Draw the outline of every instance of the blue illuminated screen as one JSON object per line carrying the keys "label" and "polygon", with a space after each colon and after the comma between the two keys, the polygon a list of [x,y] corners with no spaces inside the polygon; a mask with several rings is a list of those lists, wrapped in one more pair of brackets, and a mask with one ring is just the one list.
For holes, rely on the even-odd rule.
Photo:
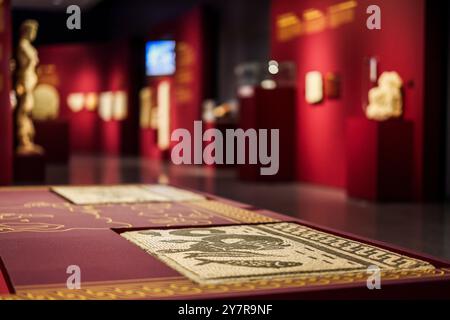
{"label": "blue illuminated screen", "polygon": [[176,42],[172,40],[160,40],[156,41],[150,41],[146,43],[146,72],[147,76],[160,76],[173,75],[176,70],[176,51],[175,53]]}

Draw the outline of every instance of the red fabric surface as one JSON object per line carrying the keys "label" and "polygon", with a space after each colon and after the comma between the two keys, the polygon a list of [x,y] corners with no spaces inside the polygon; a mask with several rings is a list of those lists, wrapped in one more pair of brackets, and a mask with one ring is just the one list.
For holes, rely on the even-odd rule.
{"label": "red fabric surface", "polygon": [[6,284],[6,282],[3,278],[1,273],[0,276],[0,294],[8,294],[9,292],[9,290]]}
{"label": "red fabric surface", "polygon": [[[317,33],[298,37],[286,42],[279,42],[276,37],[276,19],[279,15],[290,12],[301,18],[306,9],[316,8],[326,13],[328,7],[344,1],[326,0],[308,0],[304,1],[276,0],[272,3],[271,24],[273,30],[271,43],[272,58],[280,60],[291,60],[297,63],[298,87],[297,113],[298,123],[297,129],[294,133],[297,137],[298,176],[299,180],[331,186],[346,187],[345,125],[347,117],[363,116],[362,107],[367,96],[367,89],[363,84],[368,75],[364,68],[364,60],[372,55],[379,59],[379,73],[393,70],[397,71],[406,83],[413,82],[414,86],[405,86],[405,118],[414,124],[414,160],[413,183],[415,198],[419,199],[422,191],[423,120],[424,98],[423,92],[424,74],[424,52],[425,8],[423,0],[395,0],[378,3],[382,12],[382,31],[371,31],[366,28],[366,8],[373,3],[368,0],[358,0],[355,20],[336,29],[330,29]],[[342,91],[340,99],[326,100],[321,104],[313,106],[306,103],[304,93],[306,72],[315,70],[325,73],[334,72],[341,76]]]}
{"label": "red fabric surface", "polygon": [[[65,284],[67,277],[66,268],[71,265],[81,266],[84,281],[130,280],[157,277],[178,276],[178,273],[163,263],[153,258],[137,247],[119,236],[113,229],[129,228],[131,223],[133,229],[153,227],[166,227],[168,223],[173,226],[204,225],[216,224],[221,225],[234,224],[235,222],[213,214],[208,209],[197,209],[193,211],[183,204],[173,204],[167,209],[166,205],[148,204],[96,206],[99,216],[93,215],[92,211],[83,211],[83,206],[72,206],[73,210],[66,207],[64,199],[49,191],[6,191],[0,193],[1,209],[15,214],[17,219],[26,219],[37,223],[33,225],[46,232],[20,232],[0,233],[0,256],[7,267],[9,276],[14,286],[32,285],[45,283]],[[179,213],[188,211],[192,213],[192,217],[179,218]],[[34,266],[31,273],[30,266]]]}
{"label": "red fabric surface", "polygon": [[[81,267],[83,284],[90,281],[107,281],[112,282],[122,280],[132,282],[139,279],[150,279],[179,276],[177,272],[121,237],[111,229],[125,222],[132,223],[134,228],[167,227],[167,222],[163,219],[158,222],[147,220],[152,216],[159,219],[166,216],[155,210],[156,205],[112,205],[96,206],[100,216],[93,215],[92,207],[74,206],[69,208],[63,199],[46,190],[29,190],[0,191],[0,201],[2,209],[17,215],[16,219],[28,219],[34,226],[43,228],[47,232],[20,232],[0,233],[0,256],[8,270],[9,277],[14,287],[36,285],[55,285],[64,288],[68,276],[66,270],[69,265],[77,265]],[[441,278],[390,280],[383,281],[383,289],[377,293],[367,290],[364,283],[320,285],[312,287],[304,286],[293,288],[262,289],[258,291],[250,289],[246,291],[213,293],[206,295],[210,298],[238,297],[309,298],[334,298],[347,299],[354,298],[429,297],[442,297],[450,287],[450,275]],[[406,255],[428,261],[438,268],[448,268],[450,264],[441,260],[375,241],[315,225],[268,211],[260,210],[209,195],[209,198],[243,207],[263,215],[286,221],[294,221],[336,235],[371,244]],[[189,221],[178,220],[177,226],[200,226],[202,218],[197,217]],[[174,204],[173,208],[166,212],[178,216],[187,209],[184,204]],[[237,223],[217,216],[211,224],[222,225]],[[201,209],[202,214],[208,214],[208,210]],[[94,230],[100,227],[104,230]],[[13,222],[12,217],[8,220]]]}
{"label": "red fabric surface", "polygon": [[12,182],[13,174],[13,137],[12,114],[10,100],[11,83],[10,70],[11,46],[11,27],[10,4],[10,0],[5,0],[0,3],[2,8],[1,13],[3,15],[0,19],[4,29],[0,33],[0,45],[2,54],[0,56],[0,72],[1,76],[0,93],[0,185],[7,185]]}
{"label": "red fabric surface", "polygon": [[7,278],[6,272],[6,268],[4,268],[4,266],[0,258],[0,295],[2,294],[6,294],[10,293],[9,287],[7,283],[6,276]]}

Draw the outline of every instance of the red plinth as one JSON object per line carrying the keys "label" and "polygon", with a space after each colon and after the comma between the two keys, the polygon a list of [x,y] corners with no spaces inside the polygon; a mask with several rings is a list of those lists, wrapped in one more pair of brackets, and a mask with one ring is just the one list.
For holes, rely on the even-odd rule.
{"label": "red plinth", "polygon": [[408,201],[413,199],[412,177],[413,163],[413,123],[403,120],[391,120],[383,122],[370,121],[364,118],[350,118],[347,123],[346,139],[347,143],[347,196],[373,201]]}
{"label": "red plinth", "polygon": [[[279,170],[277,174],[272,176],[261,176],[260,171],[261,165],[239,165],[239,176],[241,180],[258,181],[293,181],[295,178],[295,154],[296,100],[296,90],[293,88],[277,88],[273,90],[267,90],[260,88],[255,88],[254,95],[248,98],[242,98],[240,101],[241,108],[240,127],[245,130],[250,129],[269,129],[268,135],[270,138],[270,129],[279,129]],[[269,142],[267,150],[271,150]]]}
{"label": "red plinth", "polygon": [[14,162],[14,180],[16,184],[41,184],[45,182],[45,155],[15,155]]}
{"label": "red plinth", "polygon": [[162,151],[158,148],[157,143],[157,136],[158,132],[154,129],[146,128],[148,129],[140,129],[140,151],[142,156],[146,159],[155,159],[157,160],[164,159]]}
{"label": "red plinth", "polygon": [[[226,131],[227,129],[236,130],[237,128],[236,124],[230,123],[213,123],[203,122],[203,128],[204,132],[205,132],[210,129],[214,129],[219,130],[222,134],[223,137],[226,137]],[[231,169],[236,167],[236,164],[226,164],[226,158],[227,156],[226,148],[225,144],[222,151],[223,153],[223,158],[224,164],[216,163],[214,158],[208,159],[205,158],[204,161],[207,166],[211,168],[231,168]],[[205,148],[209,145],[215,143],[214,141],[210,142],[210,141],[206,142],[203,142],[203,148]],[[226,143],[226,140],[224,140],[224,143]],[[208,164],[211,163],[212,161],[212,164]]]}
{"label": "red plinth", "polygon": [[63,120],[53,120],[51,121],[35,121],[36,135],[36,143],[44,148],[46,155],[46,161],[50,163],[57,163],[66,164],[69,160],[69,149],[70,145],[69,140],[69,125],[67,121]]}

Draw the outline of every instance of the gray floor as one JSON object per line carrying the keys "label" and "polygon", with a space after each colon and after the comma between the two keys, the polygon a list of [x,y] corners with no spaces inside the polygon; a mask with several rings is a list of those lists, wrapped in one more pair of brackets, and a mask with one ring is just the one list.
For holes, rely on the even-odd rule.
{"label": "gray floor", "polygon": [[237,179],[234,170],[187,166],[175,166],[154,161],[142,160],[135,158],[127,158],[88,156],[73,156],[69,166],[50,165],[47,170],[47,184],[103,184],[126,183],[148,183],[165,182],[204,191],[228,198],[302,219],[307,221],[389,243],[450,260],[450,209],[448,205],[440,204],[376,204],[348,199],[344,191],[296,183],[267,184],[242,182]]}

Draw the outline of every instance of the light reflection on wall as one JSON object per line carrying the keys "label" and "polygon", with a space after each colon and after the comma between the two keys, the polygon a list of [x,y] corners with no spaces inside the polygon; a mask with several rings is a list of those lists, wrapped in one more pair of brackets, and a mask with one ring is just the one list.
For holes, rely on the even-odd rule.
{"label": "light reflection on wall", "polygon": [[304,11],[301,16],[293,12],[284,13],[278,16],[276,24],[277,28],[277,40],[281,42],[289,41],[299,36],[317,33],[329,29],[334,29],[346,24],[350,23],[355,20],[355,10],[357,6],[357,1],[353,0],[349,1],[343,2],[328,7],[326,13],[316,8],[311,8]]}
{"label": "light reflection on wall", "polygon": [[164,81],[159,84],[157,89],[158,121],[158,147],[162,150],[167,150],[170,145],[170,85],[169,81]]}

